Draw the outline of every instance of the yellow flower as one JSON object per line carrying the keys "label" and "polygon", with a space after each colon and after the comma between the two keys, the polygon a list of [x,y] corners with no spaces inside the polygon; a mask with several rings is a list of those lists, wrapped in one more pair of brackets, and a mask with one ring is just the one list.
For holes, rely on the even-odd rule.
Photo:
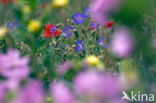
{"label": "yellow flower", "polygon": [[57,8],[62,8],[66,6],[67,4],[68,6],[69,0],[53,0],[52,5],[52,7]]}
{"label": "yellow flower", "polygon": [[41,25],[40,21],[36,20],[31,20],[28,25],[28,31],[33,32],[38,32],[41,26]]}
{"label": "yellow flower", "polygon": [[2,39],[8,32],[7,28],[5,27],[0,27],[0,39]]}
{"label": "yellow flower", "polygon": [[26,5],[23,7],[23,12],[27,14],[30,13],[31,9],[30,6]]}
{"label": "yellow flower", "polygon": [[98,57],[94,56],[88,56],[86,59],[86,63],[90,66],[96,66],[100,61],[100,59]]}

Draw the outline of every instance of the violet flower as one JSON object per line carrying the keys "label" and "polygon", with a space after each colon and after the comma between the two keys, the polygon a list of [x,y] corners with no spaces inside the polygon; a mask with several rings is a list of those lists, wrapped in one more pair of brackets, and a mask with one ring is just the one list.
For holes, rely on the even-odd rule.
{"label": "violet flower", "polygon": [[104,37],[102,35],[98,40],[97,42],[101,48],[102,48],[106,47],[104,45]]}
{"label": "violet flower", "polygon": [[79,54],[80,53],[82,52],[84,48],[84,44],[83,44],[82,40],[78,40],[76,43],[76,50]]}
{"label": "violet flower", "polygon": [[82,14],[78,12],[79,13],[77,13],[72,16],[74,23],[75,24],[82,24],[84,22],[85,16]]}
{"label": "violet flower", "polygon": [[66,35],[65,38],[70,37],[72,35],[73,31],[73,27],[69,25],[65,27],[63,31]]}
{"label": "violet flower", "polygon": [[84,11],[84,17],[86,18],[90,17],[90,7],[87,7]]}

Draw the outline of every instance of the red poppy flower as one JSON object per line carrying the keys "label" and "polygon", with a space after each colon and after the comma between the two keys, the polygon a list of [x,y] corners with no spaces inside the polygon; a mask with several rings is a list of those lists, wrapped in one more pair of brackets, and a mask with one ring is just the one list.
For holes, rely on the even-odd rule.
{"label": "red poppy flower", "polygon": [[55,25],[51,25],[49,24],[47,25],[46,26],[44,35],[46,38],[50,38],[51,36],[54,37],[60,34],[61,32]]}
{"label": "red poppy flower", "polygon": [[113,26],[114,23],[115,25],[115,22],[107,22],[105,25],[106,28],[109,28]]}

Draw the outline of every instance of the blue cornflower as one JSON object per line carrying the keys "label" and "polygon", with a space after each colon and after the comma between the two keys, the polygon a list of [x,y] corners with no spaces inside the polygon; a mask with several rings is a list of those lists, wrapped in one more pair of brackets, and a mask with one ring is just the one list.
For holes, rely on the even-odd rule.
{"label": "blue cornflower", "polygon": [[85,16],[82,14],[78,12],[79,13],[74,14],[72,17],[75,24],[82,24],[84,22]]}
{"label": "blue cornflower", "polygon": [[71,36],[73,31],[73,27],[69,25],[65,27],[63,31],[66,35],[65,38],[68,37],[70,37]]}
{"label": "blue cornflower", "polygon": [[100,46],[100,47],[104,48],[104,37],[103,36],[99,38],[98,41],[97,41]]}
{"label": "blue cornflower", "polygon": [[84,47],[84,45],[82,41],[80,40],[79,39],[76,43],[76,50],[79,54],[80,53],[83,51]]}
{"label": "blue cornflower", "polygon": [[84,17],[87,18],[90,16],[90,7],[87,7],[84,11]]}
{"label": "blue cornflower", "polygon": [[95,23],[92,23],[89,28],[92,29],[97,29],[98,27],[99,26]]}

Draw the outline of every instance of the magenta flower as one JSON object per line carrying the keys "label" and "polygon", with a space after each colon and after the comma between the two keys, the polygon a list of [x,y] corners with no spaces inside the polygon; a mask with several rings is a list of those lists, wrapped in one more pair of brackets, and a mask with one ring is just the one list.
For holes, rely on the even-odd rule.
{"label": "magenta flower", "polygon": [[9,50],[7,54],[0,54],[0,75],[1,75],[9,79],[20,80],[21,80],[27,77],[29,73],[29,69],[28,65],[29,59],[26,57],[20,57],[20,55],[18,51],[16,50]]}
{"label": "magenta flower", "polygon": [[62,75],[63,74],[70,69],[71,69],[72,65],[71,62],[65,62],[57,68],[56,71],[59,75]]}
{"label": "magenta flower", "polygon": [[64,83],[60,82],[58,82],[51,85],[51,93],[53,100],[54,98],[54,103],[75,103],[75,100],[73,95],[71,91],[66,87]]}
{"label": "magenta flower", "polygon": [[93,20],[95,22],[101,25],[104,25],[106,21],[107,23],[109,16],[111,16],[110,14],[114,12],[120,5],[122,1],[123,0],[91,0],[90,8],[90,12],[92,13],[90,13]]}
{"label": "magenta flower", "polygon": [[134,45],[134,41],[132,36],[130,32],[127,28],[121,27],[123,28],[121,28],[115,32],[112,38],[111,45],[111,51],[116,55],[120,57],[125,57],[130,56],[131,52],[132,53]]}
{"label": "magenta flower", "polygon": [[77,92],[80,96],[84,96],[90,98],[94,100],[100,100],[111,98],[118,95],[120,92],[120,88],[118,80],[116,79],[112,76],[95,71],[91,70],[93,71],[89,71],[83,72],[76,77],[74,81],[74,83],[76,87],[75,87]]}
{"label": "magenta flower", "polygon": [[13,103],[44,103],[44,95],[42,94],[44,94],[41,83],[37,81],[31,81],[31,82],[27,84],[27,85],[22,88],[21,89],[18,95],[17,96],[17,97],[14,101]]}

